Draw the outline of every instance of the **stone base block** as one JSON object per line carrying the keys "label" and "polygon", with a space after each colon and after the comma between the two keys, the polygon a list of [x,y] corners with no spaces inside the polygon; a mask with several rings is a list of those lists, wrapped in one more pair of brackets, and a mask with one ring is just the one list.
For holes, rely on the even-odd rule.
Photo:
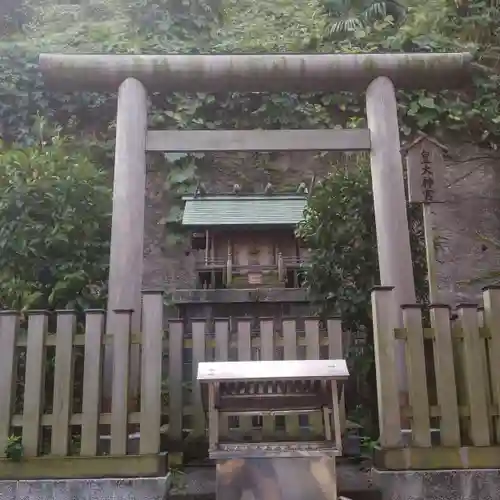
{"label": "stone base block", "polygon": [[170,486],[170,476],[151,478],[117,479],[94,479],[44,480],[0,481],[0,500],[135,500],[163,500],[168,497]]}
{"label": "stone base block", "polygon": [[237,458],[225,460],[217,460],[216,498],[224,500],[328,500],[333,498],[332,493],[337,490],[335,471],[335,457],[280,458]]}
{"label": "stone base block", "polygon": [[373,481],[382,494],[382,500],[497,500],[500,496],[500,470],[496,469],[443,470],[423,471],[382,471],[375,469],[372,472]]}

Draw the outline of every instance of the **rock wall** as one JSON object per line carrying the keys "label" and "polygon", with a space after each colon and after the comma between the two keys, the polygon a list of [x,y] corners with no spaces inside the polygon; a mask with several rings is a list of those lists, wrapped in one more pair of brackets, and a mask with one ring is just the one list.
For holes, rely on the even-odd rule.
{"label": "rock wall", "polygon": [[[500,157],[494,158],[490,152],[478,149],[470,145],[450,145],[450,159],[446,162],[445,181],[447,188],[446,203],[434,206],[434,224],[437,237],[438,278],[441,303],[479,302],[482,287],[489,283],[486,279],[474,280],[496,272],[500,278]],[[499,241],[496,245],[487,240]]]}
{"label": "rock wall", "polygon": [[[434,205],[434,218],[439,260],[437,268],[440,292],[439,302],[453,302],[478,301],[484,281],[470,283],[472,279],[480,277],[489,271],[500,270],[500,244],[495,246],[483,238],[500,240],[500,190],[499,175],[500,159],[495,159],[490,152],[481,150],[469,145],[446,144],[451,152],[446,162],[445,177],[447,189],[447,203]],[[220,153],[206,158],[199,170],[199,174],[209,192],[229,192],[235,183],[260,192],[269,181],[281,189],[294,189],[301,182],[309,183],[314,173],[319,179],[329,171],[332,155],[326,156],[295,152],[279,154],[238,154]],[[175,247],[167,245],[161,220],[168,212],[169,196],[164,189],[166,171],[152,171],[148,172],[147,191],[144,288],[163,287],[169,292],[177,288],[193,288],[195,283],[194,258],[187,245]]]}

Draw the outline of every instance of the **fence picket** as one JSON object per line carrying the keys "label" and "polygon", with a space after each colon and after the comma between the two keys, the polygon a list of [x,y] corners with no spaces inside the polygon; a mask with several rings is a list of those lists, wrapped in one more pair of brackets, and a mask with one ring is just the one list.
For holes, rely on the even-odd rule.
{"label": "fence picket", "polygon": [[478,322],[479,328],[483,328],[485,325],[485,314],[484,307],[478,307],[477,311],[478,313]]}
{"label": "fence picket", "polygon": [[[183,356],[184,334],[184,326],[181,319],[176,321],[169,321],[168,336],[169,341],[168,364],[168,394],[169,406],[168,411],[169,415],[168,438],[179,446],[182,441],[183,435],[183,372]],[[169,456],[169,462],[174,463],[172,452]]]}
{"label": "fence picket", "polygon": [[412,441],[415,446],[420,447],[431,447],[430,424],[430,415],[425,358],[424,344],[422,322],[422,311],[420,305],[415,305],[409,306],[402,306],[403,324],[406,331],[406,360],[408,375],[409,393],[409,397],[412,413],[411,423],[412,429]]}
{"label": "fence picket", "polygon": [[[229,357],[229,322],[225,320],[215,320],[215,338],[216,342],[215,347],[215,355],[216,361],[228,361]],[[222,414],[219,418],[219,430],[221,437],[227,437],[229,432],[229,424],[227,415]]]}
{"label": "fence picket", "polygon": [[[344,359],[342,324],[340,319],[328,319],[327,322],[328,347],[329,357],[331,359]],[[344,432],[346,425],[346,416],[345,393],[343,386],[340,395],[339,409],[341,429],[342,433]]]}
{"label": "fence picket", "polygon": [[72,397],[74,365],[73,348],[73,339],[76,332],[76,316],[74,311],[58,311],[57,316],[56,349],[55,360],[54,389],[53,415],[52,434],[51,438],[52,442],[51,449],[52,454],[58,456],[66,456],[68,453],[70,431],[69,426]]}
{"label": "fence picket", "polygon": [[15,381],[16,337],[19,326],[19,316],[17,312],[9,311],[2,311],[0,314],[0,458],[5,456],[4,450],[7,444],[10,433],[11,415],[13,407],[15,392]]}
{"label": "fence picket", "polygon": [[[283,320],[282,327],[283,331],[284,351],[284,360],[297,360],[297,343],[296,320]],[[287,434],[292,438],[297,438],[300,434],[299,416],[292,415],[290,416],[286,416],[285,421],[285,427]]]}
{"label": "fence picket", "polygon": [[132,310],[114,310],[109,316],[108,333],[113,334],[113,368],[112,391],[111,422],[111,455],[126,455],[127,451],[128,437],[128,411],[130,351],[131,323]]}
{"label": "fence picket", "polygon": [[484,312],[484,321],[491,337],[489,343],[488,355],[489,353],[490,379],[493,401],[497,409],[497,415],[494,419],[494,424],[496,442],[500,444],[500,361],[500,287],[489,287],[483,292]]}
{"label": "fence picket", "polygon": [[[251,361],[251,320],[243,319],[237,321],[237,335],[238,357],[239,361]],[[239,427],[242,433],[248,433],[252,428],[252,424],[251,417],[243,416],[239,418]]]}
{"label": "fence picket", "polygon": [[490,443],[490,430],[488,400],[485,387],[482,361],[477,306],[461,305],[458,308],[459,319],[463,334],[463,351],[465,367],[465,379],[468,403],[470,414],[470,437],[474,446],[488,446]]}
{"label": "fence picket", "polygon": [[402,444],[401,421],[401,415],[399,403],[398,378],[396,368],[396,345],[394,329],[396,325],[392,287],[378,287],[372,291],[372,313],[374,329],[374,339],[375,359],[377,378],[377,389],[380,435],[380,442],[382,447],[398,447]]}
{"label": "fence picket", "polygon": [[47,332],[48,318],[46,311],[34,311],[29,315],[26,361],[26,368],[23,416],[23,439],[24,455],[27,457],[34,457],[38,455],[38,450],[40,441],[41,427],[41,416],[43,396],[44,372],[44,357],[45,353],[44,344]]}
{"label": "fence picket", "polygon": [[[260,320],[260,330],[261,352],[261,360],[268,361],[273,360],[275,351],[274,332],[274,320],[272,319]],[[272,437],[275,432],[275,418],[272,416],[263,416],[263,435],[268,438]]]}
{"label": "fence picket", "polygon": [[162,409],[162,373],[163,347],[163,295],[160,291],[143,294],[141,373],[141,406],[140,429],[140,454],[157,454],[160,450],[160,432]]}
{"label": "fence picket", "polygon": [[430,312],[431,325],[434,333],[434,361],[438,403],[440,410],[440,437],[442,445],[447,446],[460,446],[460,432],[458,412],[458,403],[456,379],[454,364],[453,346],[451,334],[450,311],[449,306],[437,305],[430,305]]}
{"label": "fence picket", "polygon": [[[320,358],[319,319],[306,319],[305,322],[306,355],[306,359],[311,360],[319,360]],[[309,415],[309,425],[313,434],[316,435],[322,435],[323,431],[323,415],[319,412],[315,412]]]}
{"label": "fence picket", "polygon": [[[493,402],[492,385],[492,381],[490,380],[489,357],[489,342],[482,333],[485,331],[485,312],[482,306],[477,308],[478,316],[478,324],[480,331],[480,335],[481,339],[479,345],[481,360],[481,364],[483,371],[483,378],[485,385],[485,390],[487,397],[488,409]],[[489,418],[490,432],[490,436],[493,436],[496,432],[494,424],[494,418]]]}
{"label": "fence picket", "polygon": [[97,447],[99,427],[102,371],[102,357],[103,353],[102,342],[104,330],[105,311],[86,311],[86,317],[84,363],[83,394],[82,409],[82,419],[81,456],[95,456],[97,453]]}
{"label": "fence picket", "polygon": [[206,427],[206,423],[205,414],[202,402],[200,383],[198,383],[197,376],[198,363],[205,361],[206,355],[206,320],[200,321],[193,320],[192,327],[192,338],[193,342],[192,351],[192,397],[193,419],[193,436],[199,437],[205,435]]}

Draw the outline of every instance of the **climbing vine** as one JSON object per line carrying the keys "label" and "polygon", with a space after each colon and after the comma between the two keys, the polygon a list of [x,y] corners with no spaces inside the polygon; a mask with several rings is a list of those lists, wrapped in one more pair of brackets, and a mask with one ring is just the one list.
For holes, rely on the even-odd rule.
{"label": "climbing vine", "polygon": [[[472,51],[482,69],[467,92],[400,92],[401,133],[408,135],[417,130],[434,131],[452,131],[496,149],[500,132],[499,76],[495,71],[500,51],[499,27],[500,8],[480,1],[470,2],[466,16],[445,0],[432,0],[408,6],[405,18],[362,16],[363,22],[339,36],[339,29],[331,30],[332,22],[343,17],[333,9],[335,2],[310,1],[299,5],[287,0],[176,0],[93,0],[89,2],[51,2],[40,0],[32,3],[30,11],[31,20],[19,31],[2,40],[0,48],[0,131],[4,139],[29,142],[31,125],[36,114],[51,118],[70,130],[107,134],[107,124],[113,120],[114,96],[89,93],[61,95],[44,91],[36,66],[37,55],[41,50],[128,53],[265,52],[276,51],[349,53],[391,51]],[[328,95],[267,94],[263,95],[231,93],[225,96],[201,94],[191,95],[153,96],[154,110],[151,120],[155,126],[183,128],[251,127],[255,126],[277,128],[282,126],[327,127],[337,124],[355,126],[362,122],[364,113],[359,96],[343,93]]]}

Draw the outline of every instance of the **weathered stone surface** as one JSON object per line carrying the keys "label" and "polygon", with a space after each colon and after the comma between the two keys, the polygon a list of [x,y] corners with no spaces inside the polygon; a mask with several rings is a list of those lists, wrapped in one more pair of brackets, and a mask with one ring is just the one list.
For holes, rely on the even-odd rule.
{"label": "weathered stone surface", "polygon": [[134,77],[143,82],[151,91],[212,92],[230,91],[255,92],[363,90],[374,77],[383,76],[390,77],[398,88],[411,89],[421,88],[439,90],[445,88],[458,88],[470,82],[472,54],[466,53],[370,54],[265,54],[127,55],[41,54],[39,61],[45,84],[59,89],[72,90],[80,88],[97,91],[114,91],[126,77]]}
{"label": "weathered stone surface", "polygon": [[16,493],[17,483],[14,481],[0,481],[0,500],[16,500]]}
{"label": "weathered stone surface", "polygon": [[[177,488],[173,487],[171,493],[172,497],[177,498],[215,498],[216,484],[216,476],[214,467],[195,467],[186,469],[182,481],[182,485]],[[362,465],[339,462],[337,465],[337,472],[338,488],[340,492],[365,491],[369,491],[373,490],[369,468]]]}
{"label": "weathered stone surface", "polygon": [[103,479],[81,480],[77,479],[53,481],[45,480],[15,481],[0,481],[0,500],[162,500],[167,497],[170,486],[170,476],[165,477],[153,478],[118,479]]}
{"label": "weathered stone surface", "polygon": [[469,280],[482,276],[490,271],[499,270],[500,248],[483,239],[491,238],[497,241],[500,228],[500,189],[498,165],[498,159],[493,157],[488,152],[469,145],[451,148],[452,161],[448,160],[445,171],[445,179],[447,186],[447,202],[434,206],[436,232],[439,239],[437,251],[438,264],[437,269],[440,294],[440,302],[450,302],[454,304],[466,301],[479,302],[484,280],[470,284]]}
{"label": "weathered stone surface", "polygon": [[[380,280],[380,285],[394,287],[393,301],[398,307],[402,304],[414,303],[416,299],[409,231],[409,224],[407,216],[402,157],[400,152],[399,129],[395,88],[392,81],[384,77],[373,79],[366,91],[366,115],[372,143],[370,157],[372,189]],[[402,317],[400,313],[396,325],[402,326]]]}
{"label": "weathered stone surface", "polygon": [[383,500],[490,500],[497,499],[500,488],[500,470],[460,470],[438,471],[409,471],[397,472],[379,471],[373,470],[373,477],[376,484],[381,490]]}

